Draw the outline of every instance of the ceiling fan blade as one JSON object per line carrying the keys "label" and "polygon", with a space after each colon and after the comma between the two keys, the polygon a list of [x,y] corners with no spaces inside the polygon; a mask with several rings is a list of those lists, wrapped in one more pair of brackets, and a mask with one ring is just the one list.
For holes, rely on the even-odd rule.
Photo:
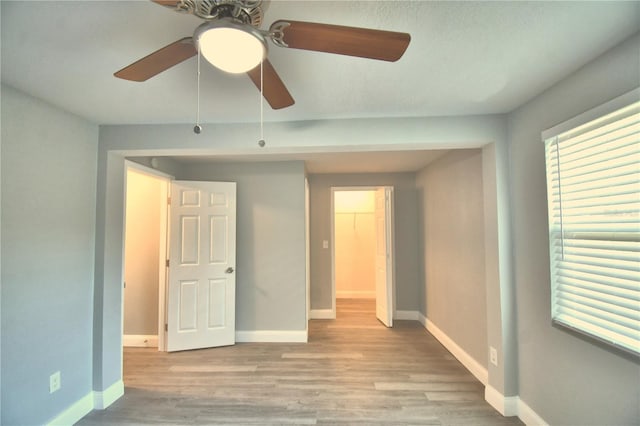
{"label": "ceiling fan blade", "polygon": [[186,37],[168,45],[135,62],[113,74],[117,77],[128,80],[141,82],[146,80],[197,54],[197,50],[194,46],[193,41],[191,37]]}
{"label": "ceiling fan blade", "polygon": [[[281,109],[293,105],[295,102],[284,84],[268,59],[264,59],[263,63],[263,78],[264,86],[263,95],[264,97],[273,109]],[[248,75],[259,90],[261,89],[260,66],[258,66],[246,73]]]}
{"label": "ceiling fan blade", "polygon": [[281,30],[283,34],[283,41],[291,48],[339,54],[394,62],[400,58],[407,48],[411,39],[410,34],[397,32],[315,23],[296,21],[278,20],[271,25],[271,32]]}

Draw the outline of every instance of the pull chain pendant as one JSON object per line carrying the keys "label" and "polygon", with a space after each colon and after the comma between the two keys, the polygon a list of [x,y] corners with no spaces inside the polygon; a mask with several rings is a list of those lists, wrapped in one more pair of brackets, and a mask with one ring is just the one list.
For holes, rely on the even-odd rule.
{"label": "pull chain pendant", "polygon": [[196,123],[193,129],[195,134],[200,134],[202,130],[200,123],[200,74],[201,56],[201,52],[198,44],[197,65],[197,98],[196,119]]}
{"label": "pull chain pendant", "polygon": [[264,118],[263,114],[264,96],[264,92],[263,69],[263,65],[264,59],[260,64],[260,139],[257,144],[261,147],[264,147],[266,143],[264,139]]}

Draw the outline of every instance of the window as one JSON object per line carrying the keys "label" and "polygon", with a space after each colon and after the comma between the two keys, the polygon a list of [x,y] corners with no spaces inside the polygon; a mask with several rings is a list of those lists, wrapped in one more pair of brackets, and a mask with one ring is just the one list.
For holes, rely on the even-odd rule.
{"label": "window", "polygon": [[640,355],[640,100],[640,91],[637,90],[543,133],[546,161],[550,252],[552,320],[556,323],[596,338],[636,355]]}

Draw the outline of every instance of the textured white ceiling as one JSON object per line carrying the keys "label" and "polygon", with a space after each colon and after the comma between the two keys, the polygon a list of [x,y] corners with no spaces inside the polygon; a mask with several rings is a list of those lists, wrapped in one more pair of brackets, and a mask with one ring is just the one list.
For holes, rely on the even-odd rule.
{"label": "textured white ceiling", "polygon": [[[265,15],[265,28],[279,18],[407,32],[413,37],[405,55],[397,63],[392,63],[270,46],[269,57],[297,103],[292,107],[273,112],[265,102],[265,121],[285,121],[376,117],[410,117],[504,113],[513,110],[597,56],[640,30],[640,2],[550,2],[322,1],[271,1]],[[141,84],[113,78],[113,72],[180,38],[190,35],[201,21],[196,17],[179,14],[148,1],[0,1],[1,81],[99,124],[170,123],[194,123],[196,114],[196,59],[191,59]],[[389,152],[380,153],[352,153],[248,157],[176,158],[182,162],[303,160],[311,173],[417,171],[444,152]],[[228,75],[207,65],[202,71],[201,123],[258,122],[260,115],[260,94],[246,75]]]}
{"label": "textured white ceiling", "polygon": [[[391,63],[270,46],[269,57],[296,101],[296,105],[274,112],[265,104],[265,120],[272,121],[336,118],[480,114],[508,112],[640,29],[640,2],[484,2],[374,1],[272,1],[265,15],[265,25],[282,18],[409,32],[413,38],[405,56],[395,63]],[[200,19],[176,13],[148,1],[2,1],[1,6],[2,81],[99,124],[150,123],[190,123],[195,120],[196,98],[196,59],[187,61],[143,83],[126,82],[111,75],[120,68],[181,37],[190,36]],[[259,120],[259,93],[245,75],[233,76],[208,67],[202,71],[201,122],[254,122]]]}

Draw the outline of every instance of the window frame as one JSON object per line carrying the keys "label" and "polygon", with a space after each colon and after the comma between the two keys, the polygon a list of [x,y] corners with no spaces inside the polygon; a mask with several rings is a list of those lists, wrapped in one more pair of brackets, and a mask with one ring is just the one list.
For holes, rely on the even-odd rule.
{"label": "window frame", "polygon": [[[602,342],[608,346],[622,351],[640,359],[640,338],[637,346],[627,347],[627,345],[593,333],[593,323],[588,324],[592,326],[590,331],[588,326],[583,327],[571,325],[557,318],[556,303],[561,297],[556,297],[557,289],[559,285],[557,278],[556,263],[553,246],[559,239],[552,234],[557,234],[551,212],[554,202],[553,194],[549,193],[549,169],[547,153],[547,143],[558,143],[553,141],[566,134],[578,130],[581,126],[598,124],[598,128],[615,121],[607,121],[603,119],[608,115],[631,105],[640,102],[640,87],[639,87],[616,98],[548,129],[542,132],[541,139],[545,147],[545,181],[547,185],[547,191],[546,198],[549,217],[547,227],[549,239],[550,281],[551,290],[550,311],[552,323],[563,329],[571,330],[583,336]],[[558,238],[562,241],[563,235]]]}

